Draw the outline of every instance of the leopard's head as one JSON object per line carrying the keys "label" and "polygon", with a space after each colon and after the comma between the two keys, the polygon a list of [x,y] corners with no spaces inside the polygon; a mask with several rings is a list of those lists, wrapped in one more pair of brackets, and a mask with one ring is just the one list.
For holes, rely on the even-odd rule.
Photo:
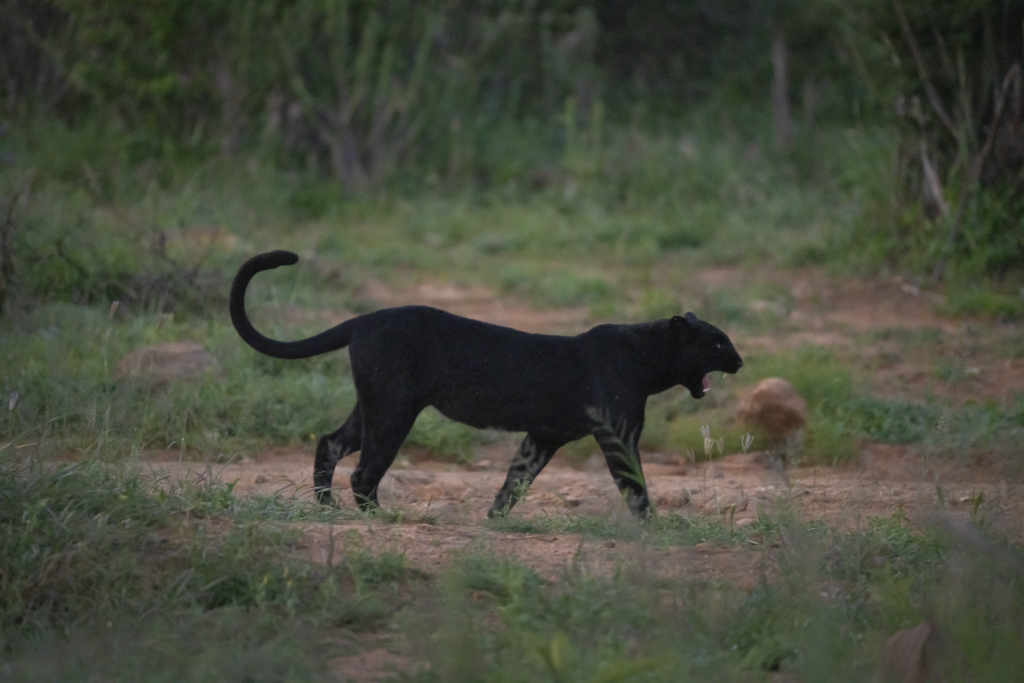
{"label": "leopard's head", "polygon": [[676,371],[681,384],[687,388],[695,399],[701,399],[710,388],[708,374],[716,371],[734,374],[742,367],[743,361],[729,338],[723,331],[712,325],[697,318],[691,311],[682,316],[677,316],[670,319],[669,324],[673,339],[678,348],[676,356],[678,360]]}

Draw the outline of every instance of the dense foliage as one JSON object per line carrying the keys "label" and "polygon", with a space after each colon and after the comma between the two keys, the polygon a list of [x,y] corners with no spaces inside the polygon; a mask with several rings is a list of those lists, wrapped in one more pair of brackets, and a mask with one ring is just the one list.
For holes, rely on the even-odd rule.
{"label": "dense foliage", "polygon": [[618,129],[679,135],[697,116],[712,121],[718,135],[761,141],[774,123],[775,144],[807,179],[826,172],[814,159],[823,127],[892,130],[893,161],[877,169],[828,169],[840,182],[853,176],[867,209],[858,238],[845,244],[875,265],[890,262],[941,278],[949,258],[964,274],[1019,272],[1024,260],[1024,131],[1020,127],[1023,6],[1013,0],[903,1],[899,0],[668,2],[585,1],[335,0],[122,3],[111,0],[11,0],[0,8],[0,109],[6,137],[23,131],[32,145],[32,122],[58,120],[70,128],[90,130],[114,148],[73,160],[76,174],[83,160],[103,188],[104,164],[196,159],[256,150],[282,167],[335,178],[347,193],[454,186],[500,187],[512,180],[539,187],[581,141],[600,149]]}

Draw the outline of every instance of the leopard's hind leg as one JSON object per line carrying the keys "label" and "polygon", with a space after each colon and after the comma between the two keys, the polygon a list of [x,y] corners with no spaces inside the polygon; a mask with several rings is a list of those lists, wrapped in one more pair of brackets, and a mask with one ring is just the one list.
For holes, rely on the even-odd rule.
{"label": "leopard's hind leg", "polygon": [[360,406],[358,402],[344,424],[337,430],[320,438],[317,445],[314,466],[314,491],[317,501],[322,504],[330,504],[332,500],[331,489],[334,471],[337,464],[342,458],[362,449],[363,418]]}
{"label": "leopard's hind leg", "polygon": [[350,478],[353,493],[360,509],[366,511],[378,508],[378,487],[381,480],[394,461],[400,447],[409,433],[421,408],[414,407],[407,401],[404,406],[398,396],[387,400],[379,400],[369,403],[363,402],[364,421],[363,442],[359,461]]}
{"label": "leopard's hind leg", "polygon": [[518,500],[517,496],[521,495],[521,487],[529,486],[550,460],[558,449],[568,441],[562,439],[541,437],[533,434],[527,434],[512,462],[505,481],[488,512],[488,518],[505,515]]}

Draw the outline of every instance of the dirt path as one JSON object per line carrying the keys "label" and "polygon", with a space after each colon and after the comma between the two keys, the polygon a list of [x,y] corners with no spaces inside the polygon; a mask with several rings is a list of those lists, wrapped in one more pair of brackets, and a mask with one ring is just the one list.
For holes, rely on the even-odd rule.
{"label": "dirt path", "polygon": [[[331,533],[340,552],[346,543],[366,543],[404,553],[411,565],[434,574],[455,554],[481,543],[526,564],[551,581],[576,564],[602,575],[644,555],[644,565],[653,573],[709,579],[724,577],[748,585],[763,572],[765,559],[759,548],[724,548],[706,545],[658,549],[628,539],[641,532],[629,516],[602,461],[590,460],[582,470],[552,462],[511,515],[521,518],[610,517],[620,526],[619,541],[575,534],[511,533],[492,530],[485,525],[485,513],[504,478],[511,451],[502,460],[496,451],[488,453],[489,467],[473,470],[448,463],[400,461],[385,477],[379,490],[383,507],[403,514],[408,523],[362,520],[332,525],[306,524],[304,550],[312,561],[325,562]],[[910,449],[877,445],[868,450],[858,465],[843,468],[803,467],[781,471],[765,464],[761,453],[729,455],[710,464],[647,464],[644,469],[657,510],[689,517],[719,515],[739,526],[752,523],[760,511],[773,516],[782,506],[808,519],[823,519],[838,527],[856,526],[870,518],[903,513],[914,523],[924,525],[941,507],[963,518],[979,513],[1009,521],[1024,519],[1020,487],[983,468],[957,465],[931,467]],[[304,451],[277,450],[238,462],[213,466],[209,471],[222,482],[234,482],[237,495],[272,494],[311,496],[312,454]],[[204,479],[207,475],[207,464],[176,461],[169,455],[147,459],[146,464],[159,477]],[[347,481],[354,463],[342,461],[335,474],[335,494],[344,508],[354,507]]]}
{"label": "dirt path", "polygon": [[[619,573],[638,581],[666,578],[729,584],[748,591],[778,571],[778,550],[755,543],[662,547],[641,539],[641,528],[628,514],[603,463],[593,459],[577,470],[555,460],[544,472],[511,515],[523,519],[597,516],[614,521],[617,532],[614,539],[570,533],[509,533],[488,527],[485,512],[502,481],[513,450],[492,448],[480,458],[490,463],[482,469],[402,458],[383,479],[379,495],[386,510],[405,512],[406,522],[361,519],[332,524],[302,522],[297,552],[314,564],[335,564],[349,550],[393,551],[403,554],[408,565],[437,577],[458,558],[479,548],[530,567],[544,580],[557,583],[579,571],[600,577]],[[672,513],[691,518],[729,519],[736,525],[752,524],[758,512],[777,513],[782,507],[810,520],[824,519],[837,526],[855,527],[873,517],[903,513],[918,527],[936,524],[941,488],[947,518],[968,519],[973,513],[1004,521],[1018,530],[1016,541],[1024,540],[1024,499],[1019,486],[1008,482],[990,468],[949,464],[933,468],[911,449],[876,445],[866,450],[858,464],[842,468],[796,468],[784,471],[766,465],[760,454],[732,454],[709,464],[648,464],[644,471],[660,514]],[[178,461],[173,453],[155,454],[143,461],[159,477],[202,479],[210,475],[234,484],[238,495],[273,494],[311,496],[312,452],[275,449],[238,462],[215,465]],[[411,654],[399,633],[375,632],[338,634],[341,655],[331,660],[329,668],[338,681],[388,681],[398,672],[414,672],[428,665]],[[344,508],[355,507],[347,483],[353,462],[341,461],[334,478],[337,497]]]}

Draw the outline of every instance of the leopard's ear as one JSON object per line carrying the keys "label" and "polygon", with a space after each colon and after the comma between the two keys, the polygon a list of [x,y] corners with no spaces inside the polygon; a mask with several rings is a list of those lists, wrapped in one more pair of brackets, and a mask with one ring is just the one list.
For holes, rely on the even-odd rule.
{"label": "leopard's ear", "polygon": [[675,336],[679,339],[686,342],[690,341],[696,337],[698,331],[697,324],[698,320],[693,313],[687,313],[684,317],[676,316],[670,320],[670,328]]}

